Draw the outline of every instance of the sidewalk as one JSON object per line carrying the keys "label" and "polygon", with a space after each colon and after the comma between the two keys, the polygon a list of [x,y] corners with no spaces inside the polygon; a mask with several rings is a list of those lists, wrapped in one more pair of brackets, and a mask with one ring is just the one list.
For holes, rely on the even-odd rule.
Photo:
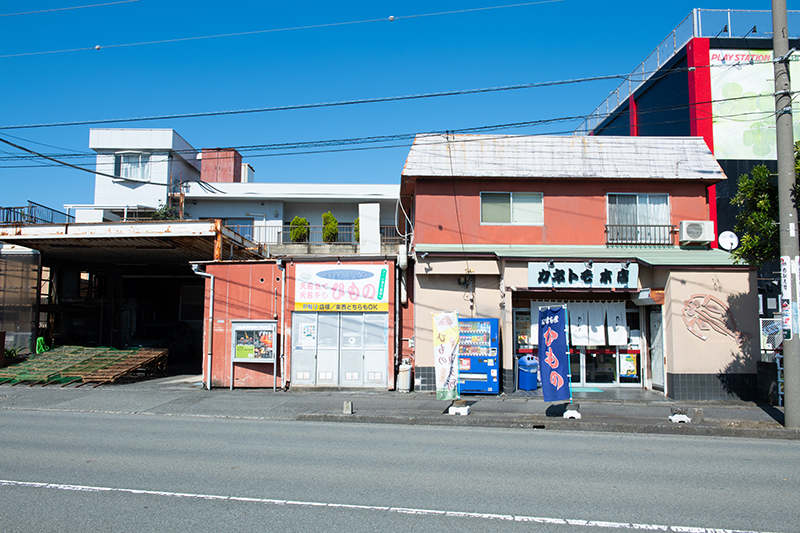
{"label": "sidewalk", "polygon": [[[572,431],[595,431],[629,433],[788,439],[800,440],[800,431],[783,429],[783,409],[746,402],[715,402],[709,401],[675,402],[658,393],[636,389],[620,389],[575,391],[573,402],[579,404],[580,420],[563,419],[563,404],[549,404],[544,402],[539,391],[519,391],[515,394],[498,396],[466,395],[462,397],[470,408],[467,416],[446,414],[452,402],[437,401],[434,394],[429,392],[299,390],[245,389],[203,389],[200,376],[175,376],[158,379],[97,387],[50,386],[0,385],[0,410],[21,410],[144,414],[181,416],[364,423],[379,423]],[[675,424],[668,419],[674,407],[702,408],[703,421]],[[353,414],[345,414],[345,402],[352,402]]]}

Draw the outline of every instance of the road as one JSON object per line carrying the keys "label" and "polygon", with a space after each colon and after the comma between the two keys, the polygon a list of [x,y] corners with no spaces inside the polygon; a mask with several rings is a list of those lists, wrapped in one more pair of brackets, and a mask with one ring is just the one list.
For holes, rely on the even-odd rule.
{"label": "road", "polygon": [[800,442],[788,441],[544,431],[308,422],[113,413],[0,410],[0,532],[62,531],[215,531],[478,531],[597,532],[627,529],[695,532],[722,529],[762,532],[800,532]]}

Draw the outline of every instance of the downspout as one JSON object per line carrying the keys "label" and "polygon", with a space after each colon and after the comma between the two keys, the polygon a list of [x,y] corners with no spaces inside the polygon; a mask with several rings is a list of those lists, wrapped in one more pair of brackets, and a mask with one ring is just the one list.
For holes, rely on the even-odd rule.
{"label": "downspout", "polygon": [[[195,274],[210,279],[210,290],[209,313],[207,352],[207,374],[206,385],[208,390],[211,390],[212,362],[213,340],[214,308],[214,291],[215,279],[214,275],[199,270],[199,264],[192,264],[192,269]],[[231,375],[231,380],[234,378]]]}
{"label": "downspout", "polygon": [[281,369],[282,389],[287,391],[286,378],[286,370],[285,347],[286,343],[285,320],[285,298],[286,276],[286,271],[281,259],[277,259],[277,265],[281,272]]}

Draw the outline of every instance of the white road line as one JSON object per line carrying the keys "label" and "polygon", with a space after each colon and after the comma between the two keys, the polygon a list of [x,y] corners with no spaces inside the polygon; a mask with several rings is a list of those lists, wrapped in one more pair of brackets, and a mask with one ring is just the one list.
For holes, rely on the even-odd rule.
{"label": "white road line", "polygon": [[677,533],[769,533],[760,531],[660,525],[571,519],[507,515],[497,514],[379,506],[359,505],[303,501],[270,499],[173,492],[137,489],[118,488],[7,480],[0,480],[0,486],[12,486],[33,488],[88,492],[114,492],[141,495],[212,500],[222,500],[273,505],[292,505],[296,506],[340,508],[389,512],[416,515],[430,515],[489,520],[499,520],[577,526],[607,529],[627,529],[645,531],[661,531]]}

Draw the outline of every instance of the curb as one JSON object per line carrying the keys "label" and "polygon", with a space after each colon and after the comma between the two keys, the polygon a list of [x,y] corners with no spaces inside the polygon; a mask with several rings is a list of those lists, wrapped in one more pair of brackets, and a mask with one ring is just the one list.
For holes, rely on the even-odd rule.
{"label": "curb", "polygon": [[508,419],[499,419],[444,415],[438,416],[414,416],[319,414],[300,414],[295,419],[300,421],[355,423],[367,423],[430,426],[498,428],[515,429],[537,429],[563,431],[581,431],[634,434],[678,435],[713,437],[755,438],[779,440],[800,440],[800,430],[778,429],[753,429],[684,424],[634,424],[619,422],[593,422],[545,417],[532,417]]}

